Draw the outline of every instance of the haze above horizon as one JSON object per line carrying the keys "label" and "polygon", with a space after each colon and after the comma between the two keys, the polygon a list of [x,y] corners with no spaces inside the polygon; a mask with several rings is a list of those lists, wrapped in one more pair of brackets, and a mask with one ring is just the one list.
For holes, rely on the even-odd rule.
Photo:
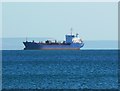
{"label": "haze above horizon", "polygon": [[70,33],[70,29],[72,26],[73,30],[73,33],[79,33],[82,39],[83,38],[85,40],[117,40],[118,38],[118,30],[117,20],[118,22],[117,13],[117,3],[107,3],[105,2],[101,3],[89,2],[84,3],[80,2],[79,3],[75,2],[76,3],[70,2],[60,2],[47,2],[43,3],[41,2],[37,3],[33,2],[31,3],[27,2],[21,3],[12,3],[6,2],[8,3],[3,3],[3,7],[2,5],[3,11],[3,32],[2,37],[6,38],[10,37],[48,37],[55,38],[58,40],[63,40],[65,34],[66,34]]}

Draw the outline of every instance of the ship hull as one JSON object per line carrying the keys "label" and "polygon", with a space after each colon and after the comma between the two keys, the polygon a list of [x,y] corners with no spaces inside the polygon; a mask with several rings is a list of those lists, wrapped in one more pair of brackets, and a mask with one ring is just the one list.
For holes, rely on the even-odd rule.
{"label": "ship hull", "polygon": [[34,49],[28,48],[24,48],[24,50],[80,50],[80,48],[38,48]]}
{"label": "ship hull", "polygon": [[24,50],[80,50],[80,48],[85,44],[80,43],[82,44],[78,43],[74,44],[75,43],[71,44],[58,44],[56,45],[46,44],[31,42],[23,42],[23,43],[25,46]]}

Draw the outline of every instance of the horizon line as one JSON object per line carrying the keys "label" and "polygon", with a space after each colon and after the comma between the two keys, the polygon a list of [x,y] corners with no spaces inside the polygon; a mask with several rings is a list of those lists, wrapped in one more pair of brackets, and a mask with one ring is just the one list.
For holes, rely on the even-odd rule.
{"label": "horizon line", "polygon": [[14,0],[1,0],[1,2],[119,2],[119,0],[16,0],[18,1]]}
{"label": "horizon line", "polygon": [[[23,39],[24,38],[24,39],[29,38],[27,39],[31,38],[35,38],[46,39],[54,39],[56,38],[47,37],[3,37],[1,38],[0,36],[1,41],[3,39],[9,39],[7,38],[11,39],[15,39],[19,38]],[[90,39],[90,40],[83,39],[83,40],[90,41],[120,41],[119,39],[115,40],[101,40],[93,39],[95,40]]]}

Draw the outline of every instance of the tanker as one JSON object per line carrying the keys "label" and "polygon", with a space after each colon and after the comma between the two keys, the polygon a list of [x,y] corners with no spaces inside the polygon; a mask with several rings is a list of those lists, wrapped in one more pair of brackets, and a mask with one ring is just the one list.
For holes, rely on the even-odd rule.
{"label": "tanker", "polygon": [[75,35],[71,34],[73,33],[65,35],[65,41],[59,42],[58,43],[55,39],[54,42],[50,40],[48,40],[40,42],[35,42],[34,39],[31,43],[31,41],[27,41],[27,40],[24,42],[23,43],[25,47],[24,50],[80,50],[80,47],[81,49],[84,45],[84,41],[83,43],[82,39],[79,38],[79,34],[78,33]]}

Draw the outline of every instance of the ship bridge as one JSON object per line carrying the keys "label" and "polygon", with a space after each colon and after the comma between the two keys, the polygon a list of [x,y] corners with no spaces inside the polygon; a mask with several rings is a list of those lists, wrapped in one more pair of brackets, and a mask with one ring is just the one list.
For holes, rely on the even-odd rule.
{"label": "ship bridge", "polygon": [[78,34],[75,35],[77,36],[73,35],[66,35],[66,43],[81,43],[82,41],[78,36]]}
{"label": "ship bridge", "polygon": [[66,38],[66,43],[81,43],[82,41],[78,36],[79,34],[77,32],[76,36],[71,33],[71,35],[67,35],[65,36]]}

